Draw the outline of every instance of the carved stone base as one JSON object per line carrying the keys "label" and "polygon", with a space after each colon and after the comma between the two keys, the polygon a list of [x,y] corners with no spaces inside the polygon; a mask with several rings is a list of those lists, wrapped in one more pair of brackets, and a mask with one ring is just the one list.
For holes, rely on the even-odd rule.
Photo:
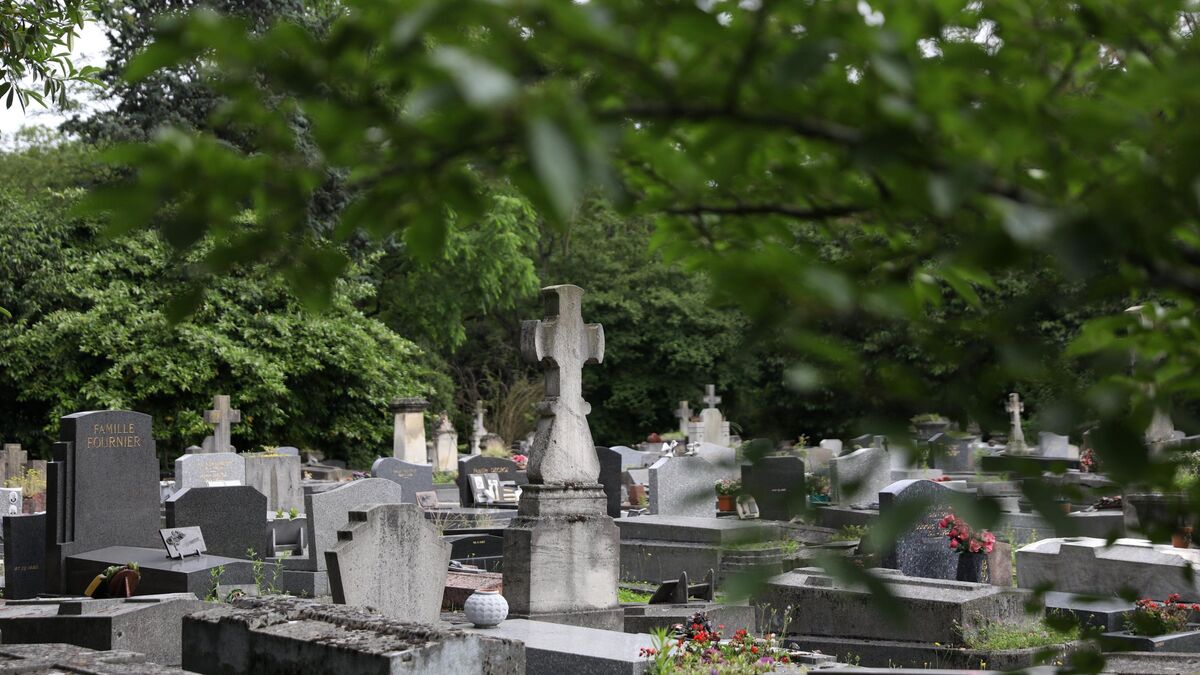
{"label": "carved stone base", "polygon": [[619,631],[623,631],[623,615],[617,597],[620,546],[618,528],[606,512],[606,497],[601,485],[594,484],[565,486],[529,485],[523,488],[517,518],[512,520],[504,535],[504,595],[510,606],[510,616]]}

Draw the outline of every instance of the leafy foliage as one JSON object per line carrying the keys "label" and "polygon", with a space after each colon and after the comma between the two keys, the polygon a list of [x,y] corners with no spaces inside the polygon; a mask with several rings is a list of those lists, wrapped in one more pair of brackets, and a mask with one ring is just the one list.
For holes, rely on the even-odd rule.
{"label": "leafy foliage", "polygon": [[23,110],[32,100],[44,106],[48,103],[65,106],[67,102],[66,84],[73,81],[95,82],[96,67],[88,66],[77,69],[69,57],[72,45],[84,23],[87,13],[99,4],[91,0],[37,0],[30,2],[9,2],[0,13],[0,99],[8,109],[17,103]]}

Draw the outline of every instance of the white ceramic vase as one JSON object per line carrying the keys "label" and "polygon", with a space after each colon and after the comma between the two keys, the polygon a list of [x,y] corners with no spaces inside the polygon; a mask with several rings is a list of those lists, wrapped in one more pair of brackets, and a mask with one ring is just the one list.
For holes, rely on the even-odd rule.
{"label": "white ceramic vase", "polygon": [[509,607],[505,598],[497,590],[477,590],[464,602],[464,611],[466,618],[477,627],[483,628],[496,626],[508,616]]}

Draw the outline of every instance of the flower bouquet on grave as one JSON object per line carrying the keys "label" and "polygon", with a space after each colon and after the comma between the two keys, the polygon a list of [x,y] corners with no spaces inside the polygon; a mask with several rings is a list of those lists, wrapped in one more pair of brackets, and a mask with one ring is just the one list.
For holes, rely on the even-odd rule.
{"label": "flower bouquet on grave", "polygon": [[139,566],[134,561],[123,565],[111,566],[95,577],[84,592],[86,596],[94,598],[125,598],[133,596],[140,581],[140,573]]}
{"label": "flower bouquet on grave", "polygon": [[996,539],[992,533],[986,530],[974,532],[966,521],[951,513],[944,516],[939,522],[939,527],[946,531],[949,548],[959,554],[956,575],[956,580],[980,583],[990,583],[990,571],[988,566],[987,555],[993,551]]}
{"label": "flower bouquet on grave", "polygon": [[1125,615],[1125,627],[1136,636],[1159,636],[1183,631],[1188,628],[1188,620],[1193,612],[1200,611],[1200,604],[1188,604],[1179,602],[1180,598],[1179,594],[1170,594],[1165,602],[1160,603],[1148,598],[1139,599],[1135,604],[1135,609]]}
{"label": "flower bouquet on grave", "polygon": [[655,675],[664,675],[668,673],[721,673],[754,674],[771,672],[792,662],[792,652],[780,647],[773,633],[758,639],[744,629],[736,630],[730,638],[722,639],[723,624],[714,627],[704,612],[698,612],[685,624],[677,624],[669,630],[661,628],[654,631],[653,647],[641,648],[640,655],[650,661],[646,672]]}
{"label": "flower bouquet on grave", "polygon": [[736,497],[742,490],[742,480],[725,478],[715,482],[715,490],[717,495],[718,507],[718,511],[725,512],[736,512]]}
{"label": "flower bouquet on grave", "polygon": [[528,461],[528,457],[526,455],[517,453],[519,454],[513,454],[511,458],[516,465],[519,470],[525,470],[527,466]]}

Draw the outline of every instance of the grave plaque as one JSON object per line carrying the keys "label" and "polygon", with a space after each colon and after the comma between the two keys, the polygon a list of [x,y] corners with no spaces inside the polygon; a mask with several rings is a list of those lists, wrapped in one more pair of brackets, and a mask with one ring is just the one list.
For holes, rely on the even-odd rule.
{"label": "grave plaque", "polygon": [[21,444],[3,444],[3,452],[0,456],[0,469],[3,473],[0,477],[0,485],[4,481],[8,479],[21,476],[28,459],[28,453],[22,449]]}
{"label": "grave plaque", "polygon": [[199,556],[207,551],[200,527],[174,527],[158,530],[168,556],[173,559],[182,559],[191,555]]}
{"label": "grave plaque", "polygon": [[246,558],[250,549],[262,557],[269,556],[267,522],[267,498],[252,486],[229,486],[225,487],[193,487],[178,491],[165,502],[167,527],[199,527],[205,534],[206,543],[210,554],[235,558]]}
{"label": "grave plaque", "polygon": [[802,460],[794,456],[770,456],[761,458],[751,465],[742,466],[742,478],[745,491],[754,498],[763,519],[788,521],[804,512],[807,495],[805,487],[805,466]]}
{"label": "grave plaque", "polygon": [[3,536],[5,599],[14,600],[33,598],[46,591],[46,571],[45,567],[46,553],[45,538],[47,529],[45,514],[7,516],[2,520]]}
{"label": "grave plaque", "polygon": [[47,588],[52,592],[63,592],[62,566],[67,556],[111,546],[156,547],[160,541],[157,532],[160,526],[159,468],[152,431],[152,418],[147,414],[125,411],[91,411],[64,416],[60,421],[60,441],[53,446],[54,461],[47,464]]}
{"label": "grave plaque", "polygon": [[860,448],[830,460],[830,482],[832,498],[842,505],[867,505],[875,503],[878,499],[878,492],[892,483],[889,452],[881,447]]}
{"label": "grave plaque", "polygon": [[473,455],[458,462],[459,471],[456,480],[460,493],[460,505],[465,506],[470,506],[474,504],[470,475],[479,474],[494,473],[498,475],[501,481],[512,481],[519,486],[527,485],[529,481],[526,472],[520,470],[514,461],[509,459],[479,455]]}
{"label": "grave plaque", "polygon": [[428,491],[426,492],[419,492],[415,494],[417,504],[424,509],[437,509],[439,504],[438,496],[436,491]]}
{"label": "grave plaque", "polygon": [[952,580],[957,578],[958,554],[949,548],[947,539],[938,524],[942,517],[953,510],[949,498],[953,491],[939,483],[927,480],[902,480],[891,485],[879,492],[880,516],[884,518],[889,511],[906,503],[919,500],[926,505],[922,514],[908,531],[902,532],[897,536],[893,548],[885,552],[882,567],[896,569],[908,576]]}
{"label": "grave plaque", "polygon": [[977,456],[974,445],[980,440],[977,436],[953,436],[946,433],[934,435],[929,442],[934,460],[934,467],[946,473],[972,473],[976,470]]}
{"label": "grave plaque", "polygon": [[600,466],[599,481],[603,487],[607,500],[607,512],[610,517],[616,518],[621,516],[622,466],[622,454],[615,450],[600,446],[595,446]]}
{"label": "grave plaque", "polygon": [[433,466],[428,464],[421,464],[411,463],[395,457],[381,457],[372,464],[372,473],[374,477],[386,479],[396,483],[401,487],[404,503],[416,503],[416,494],[420,492],[428,492],[433,490]]}

